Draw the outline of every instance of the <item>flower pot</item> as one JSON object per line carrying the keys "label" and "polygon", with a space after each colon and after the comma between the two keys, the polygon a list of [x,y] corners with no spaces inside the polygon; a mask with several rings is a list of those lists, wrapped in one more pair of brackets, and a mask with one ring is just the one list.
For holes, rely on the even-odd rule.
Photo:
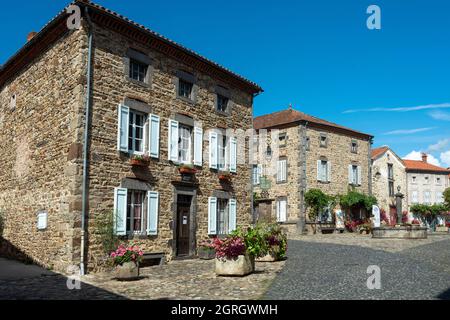
{"label": "flower pot", "polygon": [[219,181],[225,183],[230,183],[231,181],[231,177],[226,175],[220,175],[219,177]]}
{"label": "flower pot", "polygon": [[449,230],[450,229],[444,226],[437,226],[436,228],[436,232],[448,232]]}
{"label": "flower pot", "polygon": [[126,281],[135,280],[140,277],[139,276],[139,267],[137,263],[133,262],[127,262],[122,265],[120,265],[116,266],[115,272],[115,276],[117,280],[122,281]]}
{"label": "flower pot", "polygon": [[199,259],[204,260],[211,260],[215,258],[216,257],[216,253],[214,248],[200,247],[198,250],[198,255]]}
{"label": "flower pot", "polygon": [[215,269],[216,274],[220,276],[244,276],[252,273],[255,269],[255,258],[250,256],[246,254],[247,255],[241,255],[234,259],[222,259],[216,258],[216,262]]}
{"label": "flower pot", "polygon": [[262,257],[256,258],[256,262],[274,262],[278,261],[278,257],[280,250],[281,249],[279,245],[275,245],[270,248],[268,253],[264,256]]}
{"label": "flower pot", "polygon": [[192,175],[196,173],[196,170],[195,169],[187,168],[180,168],[179,171],[180,174],[185,175]]}
{"label": "flower pot", "polygon": [[132,166],[145,167],[149,165],[149,163],[145,161],[133,159],[132,160],[131,158],[130,163]]}

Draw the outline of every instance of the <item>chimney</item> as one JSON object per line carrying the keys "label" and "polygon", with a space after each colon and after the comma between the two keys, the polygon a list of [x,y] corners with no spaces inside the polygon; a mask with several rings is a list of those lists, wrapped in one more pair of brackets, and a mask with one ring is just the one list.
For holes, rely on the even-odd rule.
{"label": "chimney", "polygon": [[428,155],[426,153],[422,153],[422,160],[424,163],[428,163],[427,162]]}
{"label": "chimney", "polygon": [[37,33],[37,32],[32,31],[32,32],[29,33],[27,37],[27,42],[31,41]]}

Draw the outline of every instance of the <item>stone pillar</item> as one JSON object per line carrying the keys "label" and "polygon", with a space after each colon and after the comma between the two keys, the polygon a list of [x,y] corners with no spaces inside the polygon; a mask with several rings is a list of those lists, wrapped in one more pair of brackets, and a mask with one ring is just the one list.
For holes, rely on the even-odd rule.
{"label": "stone pillar", "polygon": [[395,194],[396,201],[397,219],[397,225],[401,225],[402,223],[402,200],[404,197],[404,196],[400,191],[400,185],[398,188],[398,192],[399,193]]}

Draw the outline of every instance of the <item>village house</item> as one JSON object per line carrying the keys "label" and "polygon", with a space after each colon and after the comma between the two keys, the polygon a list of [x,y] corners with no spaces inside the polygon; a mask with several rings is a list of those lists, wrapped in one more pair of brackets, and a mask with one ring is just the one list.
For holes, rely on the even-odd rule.
{"label": "village house", "polygon": [[433,165],[428,162],[428,156],[426,153],[422,153],[422,160],[403,160],[406,167],[408,191],[408,205],[409,209],[413,204],[440,204],[444,202],[443,192],[450,186],[448,177],[450,171],[447,169]]}
{"label": "village house", "polygon": [[408,191],[405,165],[402,159],[391,149],[387,146],[372,149],[372,192],[378,201],[378,206],[390,221],[397,222],[396,213],[397,215],[396,199],[395,195],[399,193],[399,192],[403,194],[402,205],[402,211],[408,211]]}
{"label": "village house", "polygon": [[[267,130],[268,143],[264,142],[266,138],[260,136],[258,144],[258,163],[253,166],[253,182],[255,186],[255,194],[258,201],[257,213],[259,217],[272,217],[279,222],[286,224],[289,229],[295,229],[296,223],[302,231],[310,231],[310,223],[316,222],[308,220],[304,198],[305,193],[311,189],[319,189],[329,195],[344,195],[350,190],[355,190],[367,195],[371,194],[371,150],[372,136],[306,114],[288,107],[290,109],[254,118],[254,128],[262,136],[266,134],[263,130]],[[333,213],[326,209],[319,215],[318,220],[322,222],[333,222]],[[365,217],[363,212],[359,211],[349,212],[349,218],[357,219]],[[274,164],[274,170],[267,171]]]}
{"label": "village house", "polygon": [[[248,146],[238,145],[238,138],[224,134],[226,129],[252,130],[254,97],[263,91],[260,87],[194,52],[144,27],[89,1],[74,1],[81,10],[81,28],[68,30],[66,11],[61,12],[38,33],[30,34],[29,41],[1,67],[0,75],[0,210],[6,222],[1,247],[4,253],[26,256],[38,264],[64,272],[71,265],[80,266],[82,274],[104,264],[105,253],[97,222],[113,214],[115,233],[124,241],[133,241],[145,251],[146,257],[170,259],[195,256],[198,242],[211,236],[227,234],[238,227],[252,224],[252,209],[251,166],[236,160],[247,154]],[[228,171],[232,177],[231,182],[219,182],[219,171]],[[367,146],[361,144],[359,153],[368,153]],[[367,169],[361,161],[362,173],[367,175]],[[180,174],[179,165],[184,165],[185,174]]]}

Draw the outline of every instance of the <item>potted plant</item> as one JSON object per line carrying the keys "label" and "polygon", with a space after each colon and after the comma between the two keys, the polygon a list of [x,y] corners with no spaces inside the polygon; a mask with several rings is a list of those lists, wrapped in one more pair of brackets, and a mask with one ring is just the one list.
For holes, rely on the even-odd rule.
{"label": "potted plant", "polygon": [[211,239],[207,239],[209,240],[204,240],[199,243],[198,250],[198,257],[203,260],[211,260],[215,258],[216,256],[215,246],[213,240]]}
{"label": "potted plant", "polygon": [[255,260],[258,262],[273,262],[281,260],[286,257],[287,245],[287,237],[278,224],[271,224],[266,227],[262,227],[266,241],[267,245],[267,252],[265,256],[260,257]]}
{"label": "potted plant", "polygon": [[183,164],[178,167],[179,174],[180,172],[182,179],[182,181],[191,182],[194,180],[194,176],[197,171],[193,165],[187,164]]}
{"label": "potted plant", "polygon": [[246,247],[244,239],[241,236],[233,235],[222,239],[217,238],[214,240],[214,244],[216,252],[216,258],[215,271],[218,276],[244,276],[254,272],[254,257],[249,254]]}
{"label": "potted plant", "polygon": [[131,246],[127,247],[124,245],[120,245],[116,251],[112,252],[110,256],[113,260],[113,263],[115,267],[115,278],[118,280],[123,281],[136,280],[139,276],[139,264],[142,260],[143,252],[138,246]]}
{"label": "potted plant", "polygon": [[220,182],[226,183],[230,183],[232,179],[232,175],[227,171],[222,171],[224,172],[220,172],[218,177]]}
{"label": "potted plant", "polygon": [[130,159],[130,164],[133,166],[138,166],[143,167],[148,166],[150,161],[150,157],[145,155],[133,155]]}

